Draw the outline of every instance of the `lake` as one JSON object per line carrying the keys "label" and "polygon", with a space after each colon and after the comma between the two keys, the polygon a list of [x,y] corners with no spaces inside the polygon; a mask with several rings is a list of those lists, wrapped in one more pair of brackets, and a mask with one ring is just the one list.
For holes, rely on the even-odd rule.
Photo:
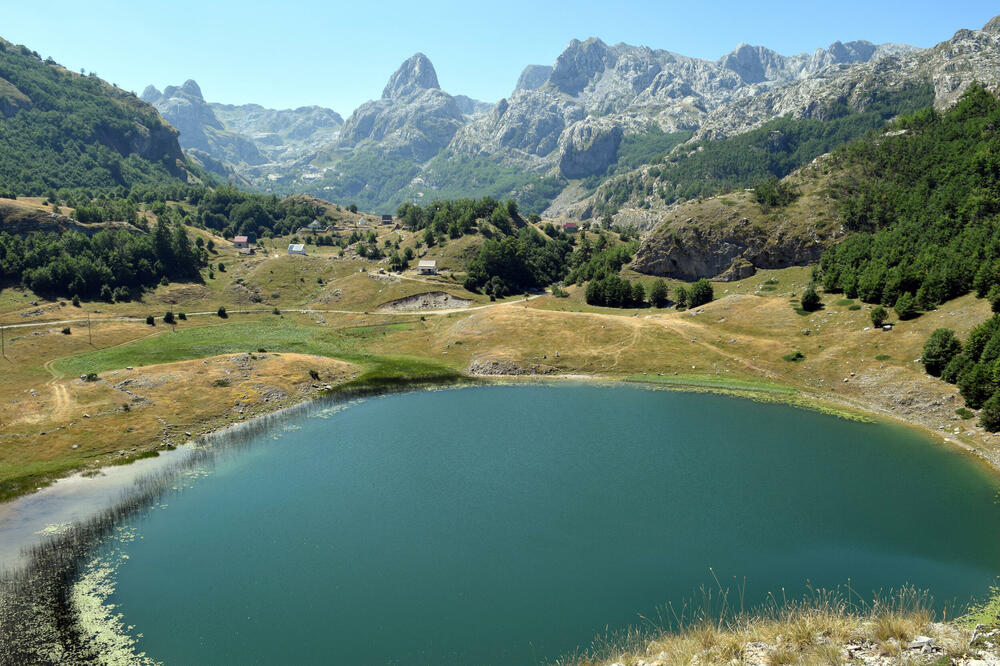
{"label": "lake", "polygon": [[465,664],[532,664],[587,646],[596,634],[636,624],[692,597],[701,585],[744,585],[748,602],[759,602],[770,592],[800,597],[808,585],[831,588],[848,583],[863,596],[909,583],[932,591],[940,603],[984,595],[1000,571],[1000,515],[995,477],[968,457],[902,426],[847,421],[815,412],[723,396],[595,385],[526,385],[481,387],[396,394],[333,407],[316,406],[221,454],[210,467],[166,494],[155,509],[134,518],[100,552],[116,560],[116,590],[109,598],[141,650],[166,664],[204,663]]}

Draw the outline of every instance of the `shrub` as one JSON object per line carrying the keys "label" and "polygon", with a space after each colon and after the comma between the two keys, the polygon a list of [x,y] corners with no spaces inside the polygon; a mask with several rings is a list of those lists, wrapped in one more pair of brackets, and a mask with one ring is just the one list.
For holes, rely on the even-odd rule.
{"label": "shrub", "polygon": [[310,369],[309,372],[309,376],[315,381],[319,381],[320,377],[318,372],[314,370]]}
{"label": "shrub", "polygon": [[178,319],[182,320],[186,320],[187,318],[185,313],[183,312],[179,312],[177,316],[178,316]]}
{"label": "shrub", "polygon": [[810,284],[803,293],[800,301],[802,309],[808,312],[812,312],[818,310],[822,305],[821,299],[816,291],[814,286]]}
{"label": "shrub", "polygon": [[84,381],[89,382],[94,382],[98,380],[98,376],[96,373],[90,372],[92,373],[87,373],[84,378]]}
{"label": "shrub", "polygon": [[788,362],[800,362],[806,358],[804,354],[800,351],[797,350],[782,356],[782,359]]}
{"label": "shrub", "polygon": [[964,407],[961,407],[955,410],[956,415],[957,415],[964,420],[968,420],[975,416],[974,412]]}
{"label": "shrub", "polygon": [[78,295],[74,294],[72,298],[72,302],[73,306],[77,307],[81,307],[80,303],[80,299]]}
{"label": "shrub", "polygon": [[175,324],[175,319],[174,315],[172,311],[168,311],[164,314],[163,319],[164,323],[169,324]]}
{"label": "shrub", "polygon": [[281,310],[277,307],[274,307],[272,310],[272,314],[276,315],[280,315],[281,314]]}
{"label": "shrub", "polygon": [[213,384],[217,387],[227,387],[231,385],[228,379],[220,378],[215,380]]}
{"label": "shrub", "polygon": [[678,286],[675,290],[675,301],[678,308],[686,308],[688,301],[688,292],[684,286]]}
{"label": "shrub", "polygon": [[146,324],[151,326],[155,326],[155,321],[153,316],[151,315],[147,315],[145,322]]}
{"label": "shrub", "polygon": [[870,316],[873,326],[878,327],[882,327],[888,318],[888,312],[883,306],[876,306],[871,312]]}
{"label": "shrub", "polygon": [[878,354],[880,355],[876,355],[875,359],[879,361],[886,361],[891,360],[892,356],[885,354]]}
{"label": "shrub", "polygon": [[662,308],[666,306],[669,299],[668,288],[665,281],[663,279],[659,279],[654,282],[649,295],[650,301],[652,305],[658,308]]}
{"label": "shrub", "polygon": [[223,274],[226,270],[225,264],[223,262],[219,262],[218,265],[218,271]]}
{"label": "shrub", "polygon": [[711,302],[714,298],[714,292],[711,284],[707,279],[703,278],[695,282],[691,287],[689,295],[689,303],[690,307],[696,307]]}
{"label": "shrub", "polygon": [[217,311],[217,316],[221,318],[227,318],[228,316],[226,309],[224,306],[220,306]]}
{"label": "shrub", "polygon": [[962,346],[952,330],[945,328],[939,328],[933,332],[924,345],[922,355],[922,361],[927,373],[938,378],[952,359],[962,351]]}
{"label": "shrub", "polygon": [[65,335],[69,335],[71,334],[71,330],[70,327],[65,327],[60,331]]}
{"label": "shrub", "polygon": [[857,311],[862,309],[861,305],[856,303],[851,305],[847,308],[851,311]]}

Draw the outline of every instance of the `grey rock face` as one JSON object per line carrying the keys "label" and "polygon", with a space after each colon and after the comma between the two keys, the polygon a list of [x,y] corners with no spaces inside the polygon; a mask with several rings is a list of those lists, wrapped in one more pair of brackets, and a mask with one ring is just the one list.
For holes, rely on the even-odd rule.
{"label": "grey rock face", "polygon": [[460,111],[465,115],[474,115],[488,110],[493,106],[491,103],[473,99],[464,95],[455,95],[454,99]]}
{"label": "grey rock face", "polygon": [[383,91],[382,98],[387,99],[402,98],[425,89],[440,89],[435,69],[428,58],[423,53],[417,53],[402,64],[392,76]]}
{"label": "grey rock face", "polygon": [[583,42],[572,40],[567,48],[557,59],[549,77],[549,83],[558,90],[569,95],[578,95],[595,76],[614,64],[617,55],[607,47],[600,39],[590,38]]}
{"label": "grey rock face", "polygon": [[183,149],[195,149],[219,159],[232,163],[258,164],[264,161],[255,145],[247,138],[227,131],[215,115],[209,104],[204,101],[199,85],[191,79],[180,86],[169,86],[158,96],[155,88],[149,87],[143,92],[163,117],[180,132],[179,143]]}
{"label": "grey rock face", "polygon": [[[897,90],[909,85],[931,82],[935,90],[935,107],[947,108],[976,80],[995,90],[1000,90],[1000,31],[984,30],[961,30],[951,39],[925,50],[891,44],[874,47],[864,42],[836,43],[826,52],[814,54],[811,66],[820,67],[814,73],[790,84],[757,91],[754,95],[742,96],[709,112],[696,138],[719,138],[751,130],[778,116],[787,115],[797,118],[817,117],[832,102],[845,99],[852,108],[861,109],[880,91]],[[1000,25],[1000,20],[994,19],[991,24]]]}
{"label": "grey rock face", "polygon": [[832,238],[806,238],[796,234],[788,234],[754,225],[743,219],[726,225],[703,226],[695,217],[662,226],[641,242],[631,266],[637,272],[691,281],[704,277],[734,280],[752,275],[757,268],[783,268],[817,261],[825,248],[832,242]]}
{"label": "grey rock face", "polygon": [[553,69],[553,66],[533,65],[529,65],[525,67],[520,76],[515,87],[515,92],[519,90],[534,90],[540,87],[547,82]]}
{"label": "grey rock face", "polygon": [[317,106],[310,106],[281,110],[268,109],[256,104],[234,105],[211,104],[211,108],[226,130],[240,135],[252,141],[270,163],[287,164],[313,154],[336,141],[344,121],[340,115],[331,109]]}
{"label": "grey rock face", "polygon": [[148,85],[143,91],[139,98],[149,103],[154,103],[162,97],[162,93],[152,85]]}
{"label": "grey rock face", "polygon": [[1000,15],[997,15],[986,24],[982,29],[985,32],[1000,33]]}
{"label": "grey rock face", "polygon": [[454,98],[438,89],[416,89],[405,97],[385,98],[363,104],[346,121],[340,134],[343,147],[354,147],[365,140],[382,143],[389,153],[409,157],[423,161],[433,156],[447,145],[463,122],[463,115]]}
{"label": "grey rock face", "polygon": [[603,172],[615,161],[623,133],[621,126],[615,124],[583,121],[575,124],[560,137],[560,156],[559,169],[566,178],[583,178],[590,175]]}

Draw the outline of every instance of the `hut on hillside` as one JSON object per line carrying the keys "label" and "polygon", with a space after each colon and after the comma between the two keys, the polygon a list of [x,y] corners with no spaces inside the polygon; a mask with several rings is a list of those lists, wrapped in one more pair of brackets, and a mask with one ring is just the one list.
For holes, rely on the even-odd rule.
{"label": "hut on hillside", "polygon": [[305,244],[290,244],[288,247],[288,255],[306,255]]}

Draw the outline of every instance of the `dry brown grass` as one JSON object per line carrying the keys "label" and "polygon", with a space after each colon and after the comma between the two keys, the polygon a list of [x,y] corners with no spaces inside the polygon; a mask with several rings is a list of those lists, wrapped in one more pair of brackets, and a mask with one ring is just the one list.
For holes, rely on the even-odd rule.
{"label": "dry brown grass", "polygon": [[[845,645],[864,649],[867,654],[909,659],[917,654],[905,650],[905,644],[919,634],[934,637],[947,653],[961,651],[968,636],[955,628],[934,622],[927,597],[911,588],[862,604],[852,593],[817,591],[801,601],[785,602],[775,601],[745,613],[725,607],[725,592],[717,593],[713,602],[706,594],[705,609],[692,611],[689,620],[675,615],[670,627],[647,632],[641,639],[635,632],[628,632],[619,639],[596,644],[590,652],[558,663],[579,666],[586,664],[614,664],[658,666],[698,664],[840,664],[846,660]],[[720,598],[724,606],[718,608]]]}

